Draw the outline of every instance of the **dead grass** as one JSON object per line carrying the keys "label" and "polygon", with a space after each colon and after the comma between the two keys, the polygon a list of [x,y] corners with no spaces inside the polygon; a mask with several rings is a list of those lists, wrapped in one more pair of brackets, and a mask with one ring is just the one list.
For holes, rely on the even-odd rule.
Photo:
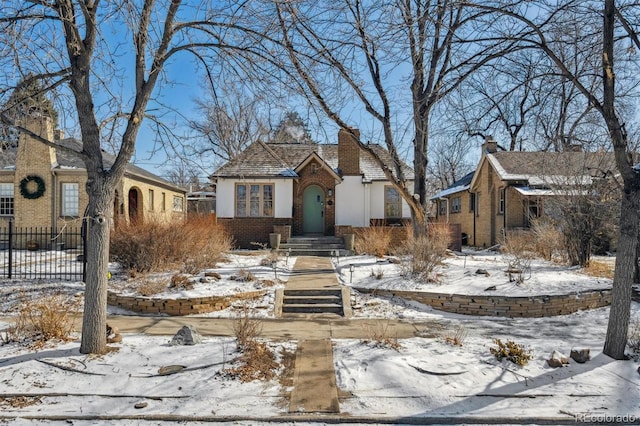
{"label": "dead grass", "polygon": [[4,332],[0,339],[5,344],[10,342],[27,343],[34,348],[42,347],[49,341],[53,340],[60,341],[67,341],[71,339],[74,323],[72,315],[80,310],[80,299],[60,294],[54,294],[31,300],[24,297],[19,309],[15,322]]}
{"label": "dead grass", "polygon": [[596,277],[613,279],[615,270],[615,267],[613,263],[611,263],[591,259],[587,267],[583,268],[583,272],[588,275]]}
{"label": "dead grass", "polygon": [[533,248],[537,254],[547,261],[552,260],[555,254],[561,252],[563,248],[563,243],[564,237],[561,231],[554,224],[547,220],[537,219],[532,221],[531,231],[533,234],[534,239]]}
{"label": "dead grass", "polygon": [[356,253],[373,255],[379,258],[381,258],[389,254],[389,252],[391,241],[391,233],[389,229],[383,226],[372,226],[361,229],[358,229],[355,237],[354,248]]}
{"label": "dead grass", "polygon": [[383,323],[376,327],[367,326],[366,329],[368,338],[363,340],[363,343],[368,344],[372,344],[376,347],[393,349],[399,351],[402,347],[398,340],[397,336],[392,336],[390,332],[388,323]]}
{"label": "dead grass", "polygon": [[148,277],[142,277],[139,281],[136,291],[143,296],[152,296],[165,291],[167,287],[165,280],[152,279]]}
{"label": "dead grass", "polygon": [[197,217],[183,223],[164,223],[151,220],[136,224],[124,224],[117,227],[112,233],[110,249],[112,258],[123,266],[130,274],[163,271],[179,268],[185,273],[194,274],[207,267],[214,266],[222,257],[223,253],[231,248],[231,240],[224,230],[209,218]]}
{"label": "dead grass", "polygon": [[443,341],[447,344],[454,346],[462,347],[465,341],[468,334],[467,330],[463,325],[459,325],[453,332],[446,333],[443,337]]}

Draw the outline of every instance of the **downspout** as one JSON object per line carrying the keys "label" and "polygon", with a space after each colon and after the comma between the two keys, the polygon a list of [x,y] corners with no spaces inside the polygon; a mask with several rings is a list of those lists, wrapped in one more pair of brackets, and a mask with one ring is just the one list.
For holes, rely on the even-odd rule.
{"label": "downspout", "polygon": [[474,199],[473,220],[473,246],[476,247],[476,221],[478,205],[477,198],[477,193],[473,193],[474,195]]}
{"label": "downspout", "polygon": [[57,208],[57,199],[58,177],[56,171],[52,169],[53,183],[53,188],[51,189],[52,193],[52,206],[51,211],[52,229],[55,229],[57,232],[57,220],[58,216],[56,206]]}
{"label": "downspout", "polygon": [[503,222],[503,226],[505,235],[506,235],[507,229],[507,210],[508,212],[507,205],[507,190],[509,186],[507,184],[504,189],[504,203]]}

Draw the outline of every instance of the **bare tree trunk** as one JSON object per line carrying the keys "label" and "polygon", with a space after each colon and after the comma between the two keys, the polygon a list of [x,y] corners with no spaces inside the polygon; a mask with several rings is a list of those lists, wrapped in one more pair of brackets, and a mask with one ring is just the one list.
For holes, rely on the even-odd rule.
{"label": "bare tree trunk", "polygon": [[620,232],[615,265],[615,273],[612,292],[612,300],[604,348],[603,353],[615,359],[625,359],[625,352],[630,315],[630,304],[635,273],[638,242],[639,223],[637,217],[637,213],[640,209],[640,191],[636,189],[624,194],[621,204]]}
{"label": "bare tree trunk", "polygon": [[107,285],[107,276],[104,272],[108,270],[110,230],[111,226],[110,219],[113,215],[113,197],[114,191],[109,179],[101,177],[93,181],[89,180],[87,190],[90,199],[87,211],[88,224],[87,235],[87,262],[84,310],[80,353],[104,353],[106,349]]}

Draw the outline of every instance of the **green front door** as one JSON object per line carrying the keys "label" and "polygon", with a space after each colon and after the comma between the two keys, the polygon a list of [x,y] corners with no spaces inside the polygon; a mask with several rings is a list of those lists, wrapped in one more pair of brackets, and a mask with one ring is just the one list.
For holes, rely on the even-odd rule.
{"label": "green front door", "polygon": [[324,233],[324,191],[319,186],[311,185],[304,190],[303,195],[303,231],[305,234],[320,233],[320,234]]}

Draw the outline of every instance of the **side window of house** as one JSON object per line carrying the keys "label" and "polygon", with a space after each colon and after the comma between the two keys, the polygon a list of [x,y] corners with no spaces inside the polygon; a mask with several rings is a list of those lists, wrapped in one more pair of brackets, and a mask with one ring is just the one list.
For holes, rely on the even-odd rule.
{"label": "side window of house", "polygon": [[445,200],[440,200],[439,203],[439,215],[441,216],[445,216],[447,212],[447,201]]}
{"label": "side window of house", "polygon": [[273,211],[274,201],[274,191],[273,184],[236,184],[236,217],[272,217],[274,213]]}
{"label": "side window of house", "polygon": [[476,194],[474,193],[470,193],[469,211],[471,212],[475,211],[476,198]]}
{"label": "side window of house", "polygon": [[153,189],[149,189],[148,194],[149,201],[148,199],[149,212],[150,211],[154,211],[154,206],[155,202],[154,197],[154,191]]}
{"label": "side window of house", "polygon": [[505,210],[505,188],[501,188],[499,191],[499,203],[498,210],[499,214],[504,214]]}
{"label": "side window of house", "polygon": [[177,196],[173,196],[173,211],[176,212],[182,212],[183,210],[183,197]]}
{"label": "side window of house", "polygon": [[461,197],[456,197],[452,199],[452,205],[451,209],[453,213],[457,213],[461,211]]}
{"label": "side window of house", "polygon": [[480,216],[480,193],[476,193],[475,196],[475,210],[476,216]]}
{"label": "side window of house", "polygon": [[161,197],[161,211],[166,211],[166,193],[162,192]]}
{"label": "side window of house", "polygon": [[67,217],[79,217],[79,183],[62,183],[61,186],[61,215]]}
{"label": "side window of house", "polygon": [[14,183],[0,183],[0,216],[13,215],[14,213]]}
{"label": "side window of house", "polygon": [[399,193],[395,187],[391,186],[385,186],[384,191],[384,210],[385,218],[402,218],[402,209],[401,198]]}

